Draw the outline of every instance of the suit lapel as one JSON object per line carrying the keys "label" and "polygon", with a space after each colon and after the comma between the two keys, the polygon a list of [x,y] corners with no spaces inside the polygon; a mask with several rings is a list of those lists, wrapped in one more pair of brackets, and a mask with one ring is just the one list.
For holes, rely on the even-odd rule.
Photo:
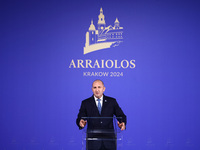
{"label": "suit lapel", "polygon": [[101,113],[102,115],[107,105],[107,100],[105,95],[103,95],[103,104]]}

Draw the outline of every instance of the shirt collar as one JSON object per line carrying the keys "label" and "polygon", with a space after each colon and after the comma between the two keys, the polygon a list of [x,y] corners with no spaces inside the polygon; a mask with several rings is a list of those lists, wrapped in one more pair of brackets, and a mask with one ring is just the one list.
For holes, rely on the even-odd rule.
{"label": "shirt collar", "polygon": [[[94,96],[95,101],[96,101],[100,98],[98,98]],[[102,102],[103,98],[103,94],[102,97],[100,99]]]}

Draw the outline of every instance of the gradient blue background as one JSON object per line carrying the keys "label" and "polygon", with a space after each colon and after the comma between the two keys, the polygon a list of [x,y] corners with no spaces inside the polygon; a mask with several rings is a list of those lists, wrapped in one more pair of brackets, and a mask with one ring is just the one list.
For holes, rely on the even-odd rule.
{"label": "gradient blue background", "polygon": [[[67,150],[71,149],[80,150],[82,133],[75,124],[76,117],[82,100],[92,95],[91,84],[97,78],[101,78],[105,82],[106,90],[104,94],[115,97],[127,116],[127,129],[124,133],[124,150],[200,150],[200,144],[200,103],[199,99],[200,95],[200,45],[200,2],[196,0],[134,0],[130,1],[124,0],[82,0],[38,1],[34,0],[22,1],[9,0],[0,2],[0,150]],[[107,26],[112,25],[117,17],[124,28],[124,41],[120,46],[83,55],[83,48],[85,44],[85,34],[88,29],[92,18],[96,27],[101,6],[103,9]],[[71,59],[90,59],[135,60],[136,69],[69,69]],[[84,71],[117,71],[125,73],[123,77],[82,77]]]}

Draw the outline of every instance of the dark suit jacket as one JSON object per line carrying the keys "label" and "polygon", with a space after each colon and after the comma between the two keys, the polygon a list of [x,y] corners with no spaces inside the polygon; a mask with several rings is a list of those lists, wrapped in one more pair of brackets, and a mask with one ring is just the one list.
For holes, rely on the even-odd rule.
{"label": "dark suit jacket", "polygon": [[[117,116],[115,117],[120,117],[121,119],[117,121],[124,122],[126,125],[126,116],[123,112],[121,108],[119,106],[117,102],[114,98],[103,95],[103,104],[101,114],[99,114],[99,112],[95,102],[94,96],[90,97],[90,98],[83,100],[80,108],[76,122],[79,128],[82,129],[79,125],[80,120],[85,117],[92,117],[92,118],[96,117],[100,117],[100,119],[87,119],[88,133],[92,130],[98,129],[114,131],[113,122],[113,120],[111,119],[106,119],[106,117],[112,117]],[[111,134],[106,134],[105,136],[102,134],[88,134],[87,137],[95,136],[95,138],[99,136],[104,136],[105,138],[111,136],[115,136]],[[95,150],[96,149],[101,146],[102,142],[94,143],[90,142],[92,143],[88,143],[89,148],[90,147],[95,146]],[[104,141],[104,146],[110,148],[108,147],[112,147],[111,143],[107,142]]]}

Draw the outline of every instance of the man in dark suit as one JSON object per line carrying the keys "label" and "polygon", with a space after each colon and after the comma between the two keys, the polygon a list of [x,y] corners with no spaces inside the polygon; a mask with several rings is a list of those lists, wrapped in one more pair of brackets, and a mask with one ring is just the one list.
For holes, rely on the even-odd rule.
{"label": "man in dark suit", "polygon": [[[92,88],[93,96],[83,101],[82,102],[76,121],[77,126],[78,125],[79,129],[83,129],[87,123],[88,127],[87,128],[87,139],[98,139],[96,140],[87,140],[86,147],[87,150],[116,150],[116,136],[114,133],[113,121],[112,117],[116,116],[118,118],[118,126],[119,126],[121,130],[125,130],[126,126],[126,115],[125,115],[115,99],[104,95],[105,88],[104,83],[100,80],[95,80],[92,85]],[[114,139],[115,140],[110,140],[110,139]]]}

